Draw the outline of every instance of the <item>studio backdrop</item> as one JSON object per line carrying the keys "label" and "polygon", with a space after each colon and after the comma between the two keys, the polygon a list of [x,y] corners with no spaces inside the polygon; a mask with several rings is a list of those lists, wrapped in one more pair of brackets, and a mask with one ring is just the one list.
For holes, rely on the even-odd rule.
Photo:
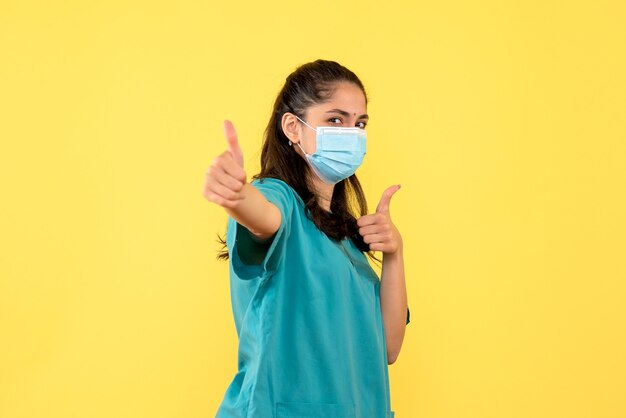
{"label": "studio backdrop", "polygon": [[226,212],[201,196],[205,173],[215,156],[227,149],[221,123],[228,118],[236,127],[249,177],[258,172],[262,137],[275,98],[287,75],[301,64],[320,58],[338,61],[361,77],[369,98],[368,149],[358,173],[372,212],[386,187],[401,183],[389,210],[403,237],[410,321],[398,360],[389,367],[392,408],[399,418],[614,418],[626,416],[625,237],[626,141],[626,8],[623,1],[272,1],[0,1],[0,416],[6,418],[212,418],[237,368],[237,337],[231,310],[227,262],[215,259],[226,227]]}

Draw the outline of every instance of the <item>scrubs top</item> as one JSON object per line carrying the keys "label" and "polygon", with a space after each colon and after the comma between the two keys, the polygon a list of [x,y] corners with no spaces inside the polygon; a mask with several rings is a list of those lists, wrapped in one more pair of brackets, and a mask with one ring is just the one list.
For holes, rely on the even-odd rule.
{"label": "scrubs top", "polygon": [[[390,407],[387,352],[380,305],[380,280],[369,264],[365,254],[357,249],[350,239],[334,240],[318,229],[306,215],[304,202],[289,185],[279,179],[268,178],[251,182],[265,197],[279,209],[282,217],[279,229],[269,242],[261,245],[247,229],[228,217],[226,239],[230,257],[230,285],[232,308],[239,342],[238,353],[238,370],[228,387],[215,418],[394,418],[394,412]],[[410,321],[410,312],[407,308],[407,325]]]}

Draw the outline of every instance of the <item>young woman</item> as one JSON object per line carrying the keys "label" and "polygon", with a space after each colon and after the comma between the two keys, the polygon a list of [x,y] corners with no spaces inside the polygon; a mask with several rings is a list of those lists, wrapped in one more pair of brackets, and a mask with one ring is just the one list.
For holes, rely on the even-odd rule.
{"label": "young woman", "polygon": [[[223,122],[228,150],[217,157],[207,171],[203,194],[206,199],[223,207],[229,216],[224,250],[220,257],[230,259],[230,284],[233,313],[239,340],[238,370],[227,389],[216,416],[220,418],[301,418],[327,417],[392,418],[387,367],[398,357],[409,318],[404,274],[402,238],[389,217],[390,199],[400,186],[393,186],[384,191],[375,213],[368,214],[363,191],[354,172],[362,162],[365,152],[367,113],[367,99],[363,85],[353,72],[333,61],[318,60],[301,66],[289,75],[274,104],[273,111],[265,132],[261,158],[261,171],[249,183],[243,166],[243,156],[233,125],[228,121]],[[373,251],[382,251],[382,278],[378,277],[368,262],[366,254],[374,258]]]}

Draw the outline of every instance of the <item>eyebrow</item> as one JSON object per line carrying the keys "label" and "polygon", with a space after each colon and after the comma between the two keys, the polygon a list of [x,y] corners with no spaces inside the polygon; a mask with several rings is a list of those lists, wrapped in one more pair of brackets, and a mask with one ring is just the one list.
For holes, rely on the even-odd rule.
{"label": "eyebrow", "polygon": [[[345,117],[347,117],[351,114],[350,113],[344,110],[340,109],[333,109],[326,112],[327,113],[337,113]],[[361,118],[368,119],[369,119],[369,116],[367,114],[363,114],[358,117],[358,119],[363,119]]]}

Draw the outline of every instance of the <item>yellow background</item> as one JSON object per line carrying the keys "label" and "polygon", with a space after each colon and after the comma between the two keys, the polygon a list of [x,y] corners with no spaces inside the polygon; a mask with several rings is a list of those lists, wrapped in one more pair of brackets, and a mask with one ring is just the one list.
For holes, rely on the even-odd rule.
{"label": "yellow background", "polygon": [[1,0],[0,5],[0,237],[0,418],[131,417],[212,417],[236,369],[236,334],[232,317],[226,263],[216,260],[216,234],[225,232],[226,212],[202,198],[203,175],[214,157],[226,148],[221,121],[231,119],[238,131],[249,176],[257,172],[262,133],[276,95],[287,75],[298,65],[319,58],[337,60],[360,75],[370,96],[368,155],[359,173],[372,211],[386,186],[402,184],[391,203],[391,215],[404,236],[410,322],[398,361],[390,367],[392,406],[397,418],[617,418],[626,416],[625,234],[626,146],[626,7],[622,1],[312,2],[73,1],[40,3]]}

